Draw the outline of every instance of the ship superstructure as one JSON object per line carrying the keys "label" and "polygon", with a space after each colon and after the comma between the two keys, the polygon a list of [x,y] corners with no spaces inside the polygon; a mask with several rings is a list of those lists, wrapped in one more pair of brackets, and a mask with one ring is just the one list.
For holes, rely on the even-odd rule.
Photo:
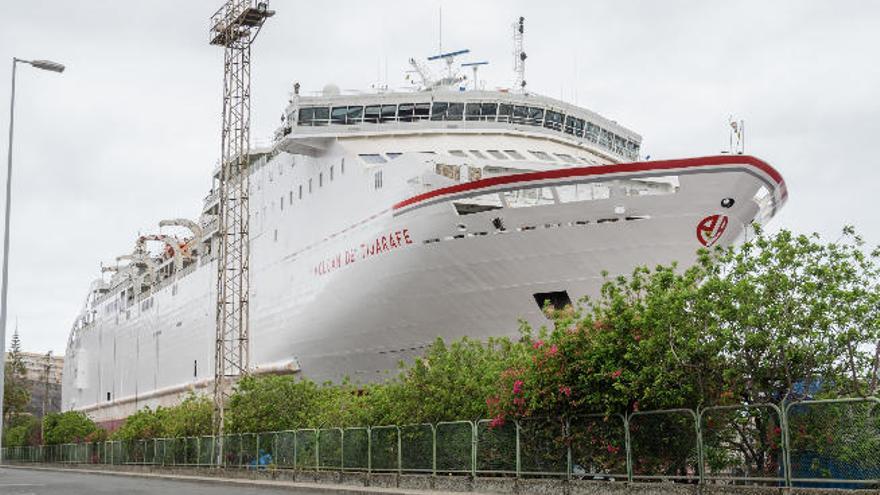
{"label": "ship superstructure", "polygon": [[[252,373],[298,373],[317,380],[349,378],[363,382],[384,379],[400,360],[413,357],[439,336],[449,339],[517,334],[519,318],[538,326],[548,323],[541,307],[548,302],[558,307],[599,291],[604,273],[625,274],[637,265],[694,261],[698,247],[731,244],[747,233],[750,222],[769,220],[787,199],[781,174],[759,159],[737,154],[663,161],[640,161],[641,136],[607,118],[559,100],[524,92],[469,90],[454,80],[418,91],[343,94],[331,84],[318,96],[292,95],[272,144],[250,153],[250,352]],[[213,380],[213,344],[215,324],[218,181],[217,171],[198,220],[162,221],[162,231],[137,239],[133,251],[105,270],[111,275],[94,282],[70,336],[65,364],[63,408],[84,410],[100,421],[119,420],[142,406],[174,403],[190,391],[208,388]]]}

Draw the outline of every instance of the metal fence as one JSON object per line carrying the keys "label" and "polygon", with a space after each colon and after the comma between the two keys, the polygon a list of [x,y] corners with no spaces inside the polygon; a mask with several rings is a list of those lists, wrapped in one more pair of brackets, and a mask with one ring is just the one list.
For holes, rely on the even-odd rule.
{"label": "metal fence", "polygon": [[209,436],[4,448],[3,459],[16,462],[224,467],[229,468],[408,473],[447,475],[543,477],[616,481],[659,481],[786,486],[880,487],[880,399],[871,397],[711,407],[699,410],[681,409],[635,412],[628,415],[584,415],[566,419],[526,418],[501,424],[487,420],[364,427],[307,429],[251,434],[232,434],[217,438]]}

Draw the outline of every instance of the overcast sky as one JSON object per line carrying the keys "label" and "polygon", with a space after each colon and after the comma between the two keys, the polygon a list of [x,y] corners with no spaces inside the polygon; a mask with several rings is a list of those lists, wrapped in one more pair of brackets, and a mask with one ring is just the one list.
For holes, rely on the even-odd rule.
{"label": "overcast sky", "polygon": [[[877,213],[880,122],[880,3],[863,1],[718,1],[451,1],[275,0],[271,6],[278,11],[260,35],[253,52],[253,137],[268,138],[278,122],[293,82],[300,81],[306,93],[332,82],[345,89],[364,89],[378,81],[400,88],[409,57],[425,57],[438,51],[439,11],[442,5],[442,48],[470,48],[473,59],[492,62],[481,73],[489,88],[510,86],[513,80],[511,24],[518,15],[525,15],[528,89],[590,108],[644,135],[642,150],[656,159],[716,154],[727,146],[727,118],[731,114],[746,121],[746,152],[767,160],[783,174],[791,191],[789,203],[771,225],[836,238],[844,224],[853,224],[872,245],[880,242]],[[19,65],[16,124],[10,288],[9,333],[18,319],[25,350],[63,353],[70,326],[83,302],[90,281],[99,275],[99,263],[132,250],[136,234],[157,231],[159,219],[198,215],[219,150],[223,50],[207,45],[207,20],[221,0],[84,1],[4,0],[0,2],[0,148],[5,159],[11,58],[52,59],[68,65],[61,76]]]}

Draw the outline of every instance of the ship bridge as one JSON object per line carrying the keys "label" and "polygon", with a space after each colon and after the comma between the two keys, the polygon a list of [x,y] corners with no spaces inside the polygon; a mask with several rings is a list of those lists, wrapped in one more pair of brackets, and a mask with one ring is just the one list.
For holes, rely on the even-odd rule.
{"label": "ship bridge", "polygon": [[541,95],[479,90],[466,91],[430,90],[417,92],[395,92],[371,94],[340,94],[336,91],[327,91],[321,96],[295,96],[285,112],[286,125],[277,131],[275,137],[283,150],[294,153],[317,155],[333,141],[342,137],[367,137],[401,135],[451,134],[530,134],[586,148],[613,161],[638,161],[641,139],[640,135],[592,111]]}

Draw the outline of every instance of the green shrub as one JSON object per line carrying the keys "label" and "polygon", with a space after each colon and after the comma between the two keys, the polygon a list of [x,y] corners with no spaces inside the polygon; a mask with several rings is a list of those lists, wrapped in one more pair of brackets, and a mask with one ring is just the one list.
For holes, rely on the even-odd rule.
{"label": "green shrub", "polygon": [[40,421],[36,418],[30,415],[22,415],[11,418],[3,434],[3,447],[15,447],[40,444]]}
{"label": "green shrub", "polygon": [[44,443],[49,445],[78,442],[87,441],[97,441],[101,439],[104,431],[100,428],[84,413],[76,411],[67,411],[69,412],[47,414],[43,421],[45,438]]}

